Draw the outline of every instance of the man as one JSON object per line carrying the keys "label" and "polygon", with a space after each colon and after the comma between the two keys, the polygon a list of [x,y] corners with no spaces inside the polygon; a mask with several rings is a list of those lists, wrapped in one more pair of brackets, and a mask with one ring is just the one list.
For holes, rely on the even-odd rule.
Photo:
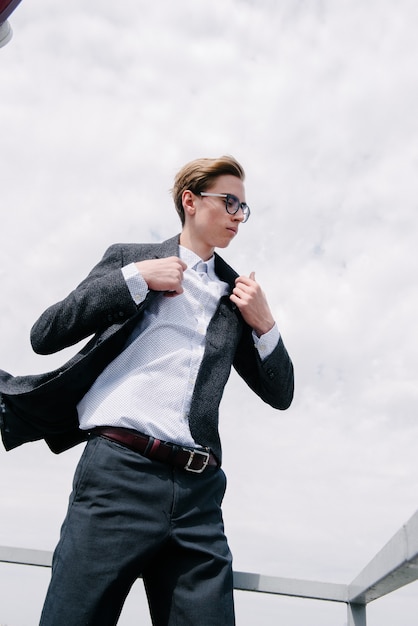
{"label": "man", "polygon": [[49,308],[32,328],[31,339],[36,353],[53,353],[93,334],[93,339],[62,369],[43,376],[16,378],[0,372],[0,390],[3,394],[3,440],[7,449],[43,436],[56,452],[82,438],[75,434],[75,422],[88,442],[76,471],[68,512],[53,560],[52,577],[41,619],[41,626],[115,625],[129,590],[139,575],[143,576],[153,623],[159,626],[233,626],[234,618],[231,556],[224,533],[221,508],[225,485],[218,428],[218,408],[232,364],[256,394],[275,408],[287,409],[293,397],[293,369],[265,296],[254,276],[239,276],[214,251],[228,246],[251,213],[245,201],[244,170],[231,156],[214,159],[199,159],[184,166],[175,179],[173,195],[182,224],[181,235],[160,244],[114,244],[82,283],[66,299]]}

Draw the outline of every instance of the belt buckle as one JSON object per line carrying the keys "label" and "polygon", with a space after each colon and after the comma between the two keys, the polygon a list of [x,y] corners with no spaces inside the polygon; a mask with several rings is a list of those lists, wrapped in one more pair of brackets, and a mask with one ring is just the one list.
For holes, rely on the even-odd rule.
{"label": "belt buckle", "polygon": [[[205,470],[208,465],[209,461],[210,453],[200,450],[192,450],[185,448],[182,450],[189,452],[190,456],[184,468],[187,471],[194,473],[200,474]],[[191,465],[196,455],[200,455],[200,456],[204,457],[202,467],[198,469],[192,469]]]}

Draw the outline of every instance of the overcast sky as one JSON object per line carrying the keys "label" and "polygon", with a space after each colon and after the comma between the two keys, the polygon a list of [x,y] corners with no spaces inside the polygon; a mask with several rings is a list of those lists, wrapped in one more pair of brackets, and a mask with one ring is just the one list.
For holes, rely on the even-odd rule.
{"label": "overcast sky", "polygon": [[[169,194],[175,172],[186,162],[196,157],[232,154],[245,165],[251,218],[223,256],[243,275],[254,270],[269,299],[297,373],[294,405],[283,414],[266,406],[233,374],[220,412],[225,466],[229,482],[224,507],[226,530],[234,554],[235,570],[348,584],[415,511],[418,467],[417,379],[418,159],[418,5],[415,0],[225,0],[99,1],[23,0],[10,19],[15,37],[0,53],[0,177],[1,181],[0,310],[0,367],[17,375],[49,370],[69,358],[67,353],[44,358],[31,354],[29,328],[45,308],[63,297],[81,281],[111,243],[118,241],[161,241],[181,229]],[[8,453],[0,451],[0,545],[52,550],[56,544],[81,446],[55,457],[41,441]],[[345,606],[251,594],[237,593],[237,626],[345,626]],[[49,570],[0,564],[0,623],[15,626],[36,625],[48,582]],[[416,625],[417,584],[368,606],[368,626]],[[140,582],[132,591],[120,625],[149,624]]]}

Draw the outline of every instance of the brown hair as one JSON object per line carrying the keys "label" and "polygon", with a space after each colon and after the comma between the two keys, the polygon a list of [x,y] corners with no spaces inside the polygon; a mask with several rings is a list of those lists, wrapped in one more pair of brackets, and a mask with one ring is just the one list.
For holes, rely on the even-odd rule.
{"label": "brown hair", "polygon": [[177,212],[181,220],[183,226],[185,222],[185,216],[182,201],[182,195],[185,190],[189,190],[196,195],[208,189],[213,181],[218,177],[224,175],[230,175],[235,176],[243,181],[245,178],[245,173],[243,167],[231,156],[222,156],[218,158],[201,158],[194,160],[182,167],[175,177],[172,193]]}

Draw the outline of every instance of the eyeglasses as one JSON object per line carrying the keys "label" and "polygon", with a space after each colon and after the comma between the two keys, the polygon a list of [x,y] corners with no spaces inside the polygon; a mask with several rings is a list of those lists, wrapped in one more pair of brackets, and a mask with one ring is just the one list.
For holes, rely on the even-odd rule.
{"label": "eyeglasses", "polygon": [[225,199],[225,206],[227,213],[231,215],[235,215],[241,208],[243,215],[243,224],[247,221],[250,216],[250,210],[249,206],[245,203],[240,201],[236,196],[232,194],[216,193],[204,192],[200,192],[199,195],[203,197],[219,197]]}

